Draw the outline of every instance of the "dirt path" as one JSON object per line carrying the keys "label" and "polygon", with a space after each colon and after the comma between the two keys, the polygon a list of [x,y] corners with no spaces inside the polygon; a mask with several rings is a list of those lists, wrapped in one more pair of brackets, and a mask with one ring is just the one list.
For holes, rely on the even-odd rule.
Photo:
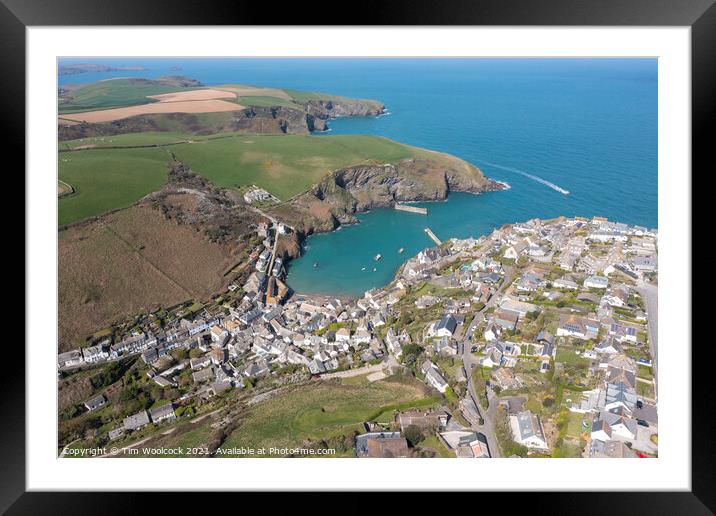
{"label": "dirt path", "polygon": [[364,375],[376,373],[383,372],[383,368],[387,365],[384,363],[374,365],[361,367],[363,368],[354,369],[321,375],[321,379],[340,378],[347,378]]}

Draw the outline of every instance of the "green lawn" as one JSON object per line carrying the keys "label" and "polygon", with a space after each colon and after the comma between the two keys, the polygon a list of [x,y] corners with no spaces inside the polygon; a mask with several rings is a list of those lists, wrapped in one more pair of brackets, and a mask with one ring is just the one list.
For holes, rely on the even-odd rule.
{"label": "green lawn", "polygon": [[654,391],[653,384],[649,383],[641,382],[637,382],[636,387],[637,395],[651,399],[655,398],[654,397]]}
{"label": "green lawn", "polygon": [[221,448],[241,447],[262,448],[293,446],[300,446],[305,439],[320,439],[362,430],[361,423],[387,408],[397,404],[406,405],[426,399],[421,389],[417,386],[393,382],[379,381],[366,385],[350,385],[322,382],[298,388],[284,395],[252,407],[250,413],[238,429],[228,436]]}
{"label": "green lawn", "polygon": [[439,440],[437,436],[431,435],[420,442],[418,446],[421,448],[429,448],[436,451],[441,458],[455,458],[456,456],[454,452],[450,450]]}
{"label": "green lawn", "polygon": [[167,171],[168,155],[163,149],[150,149],[92,150],[59,154],[59,178],[68,183],[76,190],[74,194],[60,198],[58,202],[59,209],[58,220],[60,226],[130,205],[146,195],[160,188],[167,181]]}
{"label": "green lawn", "polygon": [[647,366],[641,365],[642,364],[638,365],[638,371],[637,376],[644,379],[648,380],[652,380],[653,379],[653,375],[652,368]]}
{"label": "green lawn", "polygon": [[555,362],[559,362],[572,365],[587,364],[590,362],[575,353],[575,352],[563,346],[559,346],[556,353]]}

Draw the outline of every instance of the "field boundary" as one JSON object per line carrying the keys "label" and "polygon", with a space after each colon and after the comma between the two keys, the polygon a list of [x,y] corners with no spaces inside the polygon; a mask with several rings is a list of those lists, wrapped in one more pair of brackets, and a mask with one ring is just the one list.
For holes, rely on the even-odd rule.
{"label": "field boundary", "polygon": [[188,299],[191,299],[195,297],[188,289],[177,281],[156,265],[148,258],[140,252],[129,242],[107,224],[103,224],[104,228],[124,244],[135,254],[148,264],[162,276],[179,288],[186,294]]}
{"label": "field boundary", "polygon": [[76,193],[76,191],[74,187],[68,183],[64,181],[63,181],[58,178],[58,183],[60,183],[66,187],[67,191],[58,195],[58,199],[60,198],[69,196],[75,193]]}

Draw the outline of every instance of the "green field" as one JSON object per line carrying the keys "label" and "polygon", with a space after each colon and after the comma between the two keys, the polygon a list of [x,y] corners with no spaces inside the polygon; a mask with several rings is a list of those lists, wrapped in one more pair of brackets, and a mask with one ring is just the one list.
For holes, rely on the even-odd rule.
{"label": "green field", "polygon": [[[90,137],[79,139],[59,142],[59,146],[60,150],[71,150],[88,146],[105,148],[110,147],[125,147],[157,145],[158,146],[170,144],[177,142],[194,141],[202,141],[213,138],[217,138],[217,136],[196,136],[174,131],[168,132],[155,132],[127,133],[118,135]],[[70,154],[64,154],[65,157]]]}
{"label": "green field", "polygon": [[416,155],[416,149],[379,137],[356,135],[345,135],[325,137],[294,135],[283,135],[279,136],[263,135],[250,136],[245,135],[229,138],[215,139],[199,144],[190,144],[172,147],[173,152],[194,170],[220,187],[233,187],[251,184],[263,187],[281,200],[286,200],[307,190],[332,171],[345,166],[368,162],[395,162]]}
{"label": "green field", "polygon": [[408,406],[413,402],[419,405],[426,399],[421,386],[387,381],[379,381],[368,384],[343,384],[322,382],[302,387],[277,398],[262,403],[254,407],[238,429],[228,436],[222,445],[224,449],[234,447],[268,448],[273,447],[300,446],[305,439],[322,439],[361,430],[361,423],[381,412],[397,404]]}
{"label": "green field", "polygon": [[60,226],[130,205],[150,193],[160,188],[167,180],[167,171],[168,155],[164,150],[156,148],[146,149],[106,149],[81,151],[59,154],[59,178],[73,186],[75,192],[58,200]]}
{"label": "green field", "polygon": [[280,106],[295,109],[304,110],[303,106],[289,100],[271,96],[241,96],[237,98],[237,103],[243,106],[270,107]]}
{"label": "green field", "polygon": [[343,167],[365,163],[393,163],[412,157],[458,161],[451,157],[398,143],[385,138],[365,135],[312,136],[308,135],[251,135],[232,133],[209,136],[195,136],[178,132],[151,132],[87,138],[63,142],[60,149],[74,149],[85,146],[98,147],[59,153],[60,179],[73,186],[77,192],[60,200],[60,226],[127,206],[162,186],[166,182],[168,154],[163,148],[113,148],[153,145],[171,145],[168,149],[195,171],[219,187],[236,188],[254,184],[267,190],[283,201],[304,192],[332,171]]}
{"label": "green field", "polygon": [[155,101],[145,97],[149,96],[193,89],[166,85],[160,85],[149,81],[127,78],[102,81],[86,85],[72,91],[72,100],[60,103],[58,112],[62,114],[144,104]]}

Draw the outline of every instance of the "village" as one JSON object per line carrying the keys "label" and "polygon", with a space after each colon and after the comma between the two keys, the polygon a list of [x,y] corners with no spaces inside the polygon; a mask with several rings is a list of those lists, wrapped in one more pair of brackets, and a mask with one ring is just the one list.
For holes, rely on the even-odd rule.
{"label": "village", "polygon": [[[129,444],[148,426],[167,426],[196,412],[187,408],[211,402],[213,411],[226,391],[256,388],[259,396],[281,385],[365,376],[370,383],[400,373],[423,383],[440,401],[429,407],[396,410],[391,418],[364,422],[364,431],[354,437],[354,457],[416,457],[422,441],[452,457],[572,457],[595,458],[654,457],[658,455],[657,380],[657,231],[605,220],[564,217],[506,225],[479,239],[452,239],[424,250],[404,263],[390,284],[352,300],[294,294],[285,281],[286,267],[275,251],[279,236],[293,230],[277,221],[260,223],[256,230],[261,243],[247,281],[229,286],[229,300],[159,327],[151,324],[58,356],[59,378],[67,378],[93,367],[120,367],[129,358],[138,357],[145,380],[174,393],[163,401],[120,416],[102,426],[101,441]],[[115,402],[107,389],[84,401],[82,411],[93,412]]]}

